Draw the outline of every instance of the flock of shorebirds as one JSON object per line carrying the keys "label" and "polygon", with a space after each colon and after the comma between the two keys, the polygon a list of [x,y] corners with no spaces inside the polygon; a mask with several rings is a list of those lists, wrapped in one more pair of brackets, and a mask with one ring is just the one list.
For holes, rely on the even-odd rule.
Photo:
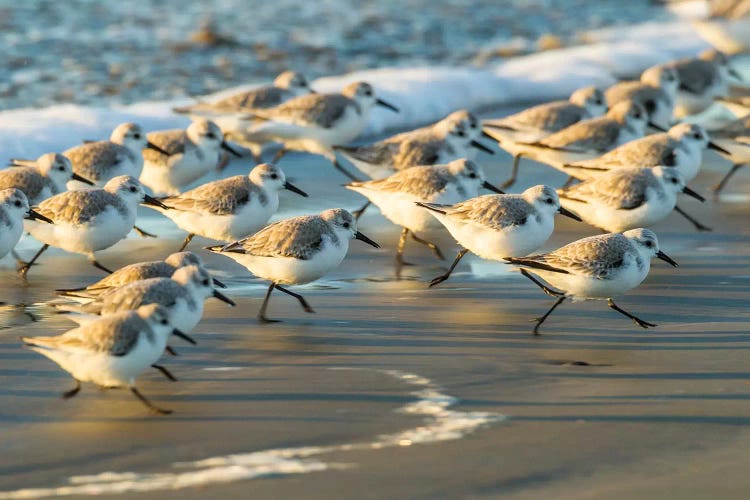
{"label": "flock of shorebirds", "polygon": [[[208,274],[199,255],[185,250],[195,235],[222,242],[206,250],[231,258],[270,284],[257,317],[267,323],[266,309],[273,289],[295,297],[307,313],[314,311],[304,298],[286,287],[315,281],[342,263],[352,238],[380,247],[357,229],[358,219],[370,203],[402,230],[396,253],[397,271],[404,265],[403,252],[408,236],[444,258],[438,246],[424,238],[425,232],[442,223],[461,247],[448,272],[431,280],[430,287],[447,280],[465,253],[518,266],[522,274],[557,300],[536,322],[533,333],[565,299],[606,299],[609,306],[644,328],[656,326],[619,307],[611,298],[636,287],[647,277],[653,257],[678,265],[660,249],[656,234],[647,228],[677,210],[702,231],[708,228],[676,205],[680,192],[704,200],[686,185],[699,172],[705,148],[712,148],[735,164],[727,178],[750,158],[750,100],[729,98],[731,84],[742,84],[728,57],[714,50],[647,69],[638,81],[621,82],[604,91],[591,87],[575,91],[568,100],[545,103],[503,118],[481,122],[466,110],[455,111],[437,123],[366,145],[351,146],[365,128],[372,107],[380,105],[398,113],[397,107],[379,98],[370,84],[351,83],[336,94],[315,93],[299,73],[284,72],[270,85],[211,102],[175,109],[194,118],[188,129],[145,132],[135,123],[118,125],[108,140],[84,143],[63,152],[46,154],[35,160],[11,160],[12,167],[0,172],[0,255],[11,253],[25,230],[43,245],[30,261],[18,263],[24,280],[44,251],[51,246],[87,256],[94,266],[112,274],[85,288],[59,290],[56,306],[80,326],[56,337],[23,337],[23,343],[57,363],[77,381],[65,397],[76,395],[84,381],[104,387],[128,387],[149,409],[168,413],[147,400],[135,387],[135,377],[152,366],[171,379],[175,377],[157,361],[167,350],[170,333],[192,342],[189,333],[201,319],[205,299],[212,297],[234,304],[216,288],[224,285]],[[287,151],[302,151],[323,156],[352,181],[346,187],[366,197],[369,203],[353,213],[339,207],[266,225],[279,206],[279,191],[286,189],[304,197],[308,194],[290,183],[278,163]],[[132,264],[113,272],[97,261],[95,253],[114,245],[133,230],[152,237],[134,224],[139,203],[159,211],[188,233],[180,251],[161,261]],[[531,158],[566,173],[570,180],[560,189],[540,184],[517,194],[502,193],[515,183],[520,158]],[[487,182],[483,169],[473,159],[478,151],[494,152],[479,140],[485,135],[514,156],[512,176],[499,188]],[[607,232],[581,239],[546,254],[533,255],[551,236],[557,212]],[[706,108],[719,98],[742,111],[743,118],[709,134],[703,127],[680,120]],[[249,155],[258,163],[248,174],[212,181],[190,190],[185,188],[225,163],[225,155]],[[260,163],[265,147],[280,143],[272,163]],[[349,170],[350,164],[371,179],[362,181]],[[479,196],[482,187],[495,193]]]}

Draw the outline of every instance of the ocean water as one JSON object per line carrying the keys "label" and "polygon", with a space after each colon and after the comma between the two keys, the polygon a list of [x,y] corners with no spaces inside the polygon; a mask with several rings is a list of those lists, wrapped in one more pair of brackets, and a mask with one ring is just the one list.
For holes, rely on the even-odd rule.
{"label": "ocean water", "polygon": [[41,107],[64,102],[96,105],[170,99],[187,95],[201,95],[245,83],[266,81],[289,67],[307,73],[311,78],[379,67],[406,67],[439,65],[481,67],[493,61],[493,53],[535,51],[541,36],[552,36],[564,45],[579,43],[584,32],[608,26],[621,26],[648,20],[667,20],[672,15],[649,0],[622,2],[618,0],[365,0],[272,1],[246,0],[187,1],[179,0],[103,1],[0,0],[0,108]]}

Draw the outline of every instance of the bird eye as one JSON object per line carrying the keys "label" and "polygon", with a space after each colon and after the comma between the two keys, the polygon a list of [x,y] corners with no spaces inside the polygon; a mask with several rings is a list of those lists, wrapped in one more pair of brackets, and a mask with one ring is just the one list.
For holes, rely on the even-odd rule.
{"label": "bird eye", "polygon": [[465,137],[466,135],[464,131],[462,130],[461,130],[457,132],[457,135],[460,137]]}
{"label": "bird eye", "polygon": [[648,240],[650,241],[646,241],[645,246],[652,249],[653,245],[652,241]]}
{"label": "bird eye", "polygon": [[275,180],[279,178],[279,176],[275,173],[271,175],[270,178]]}
{"label": "bird eye", "polygon": [[60,171],[65,171],[65,167],[63,166],[59,166],[58,169]]}
{"label": "bird eye", "polygon": [[160,324],[164,325],[168,325],[168,320],[166,319],[162,319],[160,322]]}
{"label": "bird eye", "polygon": [[17,207],[21,207],[22,205],[21,201],[20,200],[16,200],[14,203],[14,206]]}
{"label": "bird eye", "polygon": [[206,134],[206,137],[211,139],[215,139],[216,137],[216,135],[212,132],[210,132]]}
{"label": "bird eye", "polygon": [[473,172],[469,173],[468,177],[472,179],[473,179],[477,178],[477,174]]}
{"label": "bird eye", "polygon": [[344,228],[349,229],[350,227],[350,223],[348,222],[344,222],[343,225]]}
{"label": "bird eye", "polygon": [[137,133],[133,134],[133,138],[139,140],[137,139],[141,139],[141,135],[142,134]]}
{"label": "bird eye", "polygon": [[603,103],[604,102],[600,99],[597,99],[594,101],[596,105],[602,105]]}
{"label": "bird eye", "polygon": [[373,94],[373,92],[369,90],[365,91],[364,95],[368,96],[372,96]]}
{"label": "bird eye", "polygon": [[672,178],[671,181],[673,184],[677,184],[678,183],[678,179],[676,178]]}
{"label": "bird eye", "polygon": [[137,192],[137,188],[134,186],[130,186],[129,191],[133,193]]}
{"label": "bird eye", "polygon": [[546,204],[552,205],[554,202],[555,201],[551,198],[546,198],[545,201]]}
{"label": "bird eye", "polygon": [[208,279],[204,279],[202,282],[203,287],[204,286],[208,286],[210,285],[210,281]]}
{"label": "bird eye", "polygon": [[696,139],[701,139],[701,134],[697,132],[693,134],[693,137]]}

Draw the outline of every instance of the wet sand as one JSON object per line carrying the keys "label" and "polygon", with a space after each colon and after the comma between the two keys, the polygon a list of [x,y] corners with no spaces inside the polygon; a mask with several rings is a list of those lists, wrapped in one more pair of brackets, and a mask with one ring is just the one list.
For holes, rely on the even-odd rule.
{"label": "wet sand", "polygon": [[[181,381],[172,384],[155,372],[143,375],[138,385],[152,400],[176,411],[171,417],[151,416],[125,391],[101,392],[87,385],[78,397],[64,402],[58,396],[72,381],[51,362],[20,347],[17,336],[59,333],[71,324],[38,304],[51,297],[51,289],[83,284],[101,276],[80,257],[54,252],[31,271],[29,287],[22,287],[12,271],[4,272],[3,297],[7,303],[30,305],[0,310],[5,329],[0,330],[0,422],[1,428],[0,491],[71,486],[79,489],[46,491],[50,494],[123,491],[138,498],[256,497],[261,498],[426,498],[445,497],[564,498],[710,498],[739,496],[749,488],[747,448],[750,438],[750,373],[747,363],[750,286],[749,171],[738,173],[723,203],[681,200],[681,205],[715,228],[712,233],[698,233],[676,215],[655,227],[663,250],[681,264],[676,270],[656,260],[646,284],[617,301],[621,306],[660,326],[644,331],[598,302],[565,304],[544,324],[541,337],[533,338],[528,320],[544,312],[552,300],[503,264],[464,259],[456,274],[438,289],[427,289],[426,282],[445,268],[421,247],[407,246],[407,258],[417,265],[404,269],[404,280],[395,280],[391,259],[398,231],[374,211],[362,219],[359,229],[384,245],[380,251],[355,241],[343,266],[317,285],[299,287],[318,314],[305,314],[291,298],[275,293],[268,314],[285,322],[260,326],[254,319],[266,287],[233,262],[217,256],[204,255],[239,305],[233,309],[209,300],[204,319],[194,333],[198,346],[173,343],[182,356],[163,360]],[[287,215],[339,205],[355,209],[362,201],[355,194],[331,187],[344,182],[324,161],[293,155],[281,165],[311,197],[305,200],[284,193],[282,204]],[[167,237],[159,240],[130,239],[101,254],[102,263],[117,265],[165,255],[178,247],[182,235],[168,222],[145,210],[143,226]],[[209,481],[211,465],[176,465],[213,457],[303,447],[288,460],[260,460],[259,466],[236,463]],[[597,231],[560,219],[549,249]],[[727,164],[714,160],[691,186],[702,192],[719,179]],[[509,173],[506,155],[479,158],[494,183]],[[459,427],[460,440],[433,430],[440,424],[486,416],[485,425]],[[400,445],[368,446],[415,428],[414,440],[400,440]],[[527,163],[518,189],[525,188],[542,169]],[[148,474],[164,474],[165,488],[203,483],[177,490],[146,488],[159,478]],[[455,251],[448,235],[435,233],[447,255]],[[106,472],[134,473],[126,476],[68,479]],[[403,412],[416,401],[430,402],[424,412]],[[404,373],[426,378],[422,386]],[[432,411],[442,402],[451,411]]]}

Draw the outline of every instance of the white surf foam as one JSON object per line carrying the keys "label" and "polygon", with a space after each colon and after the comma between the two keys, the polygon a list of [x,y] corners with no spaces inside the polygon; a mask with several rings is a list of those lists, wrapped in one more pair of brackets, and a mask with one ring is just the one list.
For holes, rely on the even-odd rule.
{"label": "white surf foam", "polygon": [[[401,413],[424,417],[419,426],[390,434],[378,436],[371,441],[320,446],[275,449],[213,457],[191,462],[173,463],[171,471],[154,473],[120,472],[113,471],[90,475],[73,476],[68,479],[68,484],[58,487],[21,489],[13,491],[0,492],[0,499],[26,499],[61,496],[114,494],[177,489],[238,481],[278,475],[302,474],[355,466],[324,461],[321,455],[356,450],[374,450],[460,439],[488,425],[502,421],[507,417],[496,413],[452,410],[458,399],[443,392],[441,388],[428,378],[407,372],[392,370],[378,370],[383,374],[397,379],[416,389],[411,393],[417,400],[395,410]],[[359,368],[333,368],[330,370],[359,370]]]}

